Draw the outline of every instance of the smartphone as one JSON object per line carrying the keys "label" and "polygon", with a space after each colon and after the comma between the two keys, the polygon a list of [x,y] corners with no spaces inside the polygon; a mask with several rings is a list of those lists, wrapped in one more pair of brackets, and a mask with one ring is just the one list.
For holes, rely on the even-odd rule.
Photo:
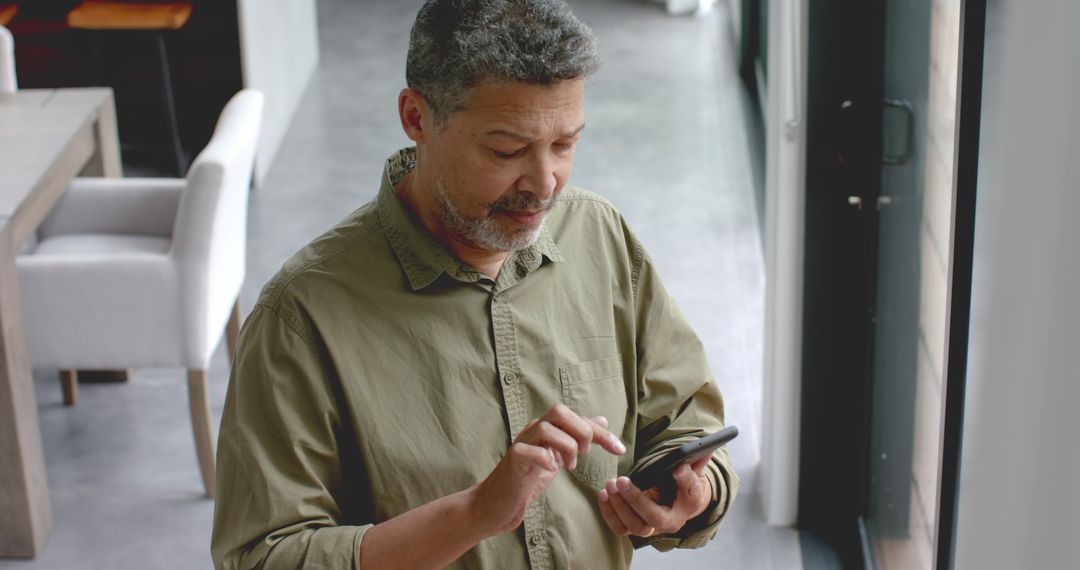
{"label": "smartphone", "polygon": [[736,426],[730,425],[717,432],[687,443],[672,451],[661,459],[641,471],[630,476],[631,481],[642,491],[668,483],[672,482],[672,472],[684,463],[691,464],[703,458],[711,455],[718,449],[735,438],[739,434]]}

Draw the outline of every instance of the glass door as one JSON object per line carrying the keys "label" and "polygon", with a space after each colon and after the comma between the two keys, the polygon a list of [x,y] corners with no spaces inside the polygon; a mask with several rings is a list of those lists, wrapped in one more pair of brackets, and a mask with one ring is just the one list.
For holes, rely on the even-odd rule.
{"label": "glass door", "polygon": [[872,318],[873,344],[867,511],[862,520],[865,559],[876,569],[929,569],[933,566],[939,486],[947,323],[954,167],[956,94],[961,0],[885,0],[884,98],[882,109],[883,155],[880,191],[875,204],[878,226],[877,270]]}

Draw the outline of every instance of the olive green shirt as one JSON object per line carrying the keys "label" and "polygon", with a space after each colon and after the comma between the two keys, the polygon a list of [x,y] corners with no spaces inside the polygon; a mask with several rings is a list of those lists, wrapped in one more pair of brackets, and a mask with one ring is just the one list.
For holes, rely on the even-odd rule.
{"label": "olive green shirt", "polygon": [[684,442],[723,427],[723,400],[711,376],[701,343],[662,285],[651,260],[611,203],[582,189],[563,190],[534,244],[510,254],[495,281],[457,260],[428,233],[396,196],[395,185],[414,164],[414,149],[406,149],[389,158],[378,197],[298,252],[267,285],[242,329],[220,429],[212,556],[218,568],[354,568],[365,531],[375,524],[478,483],[491,472],[525,424],[561,402],[583,416],[604,415],[629,452],[618,458],[595,444],[572,471],[561,471],[516,531],[484,540],[453,564],[452,568],[627,569],[634,546],[701,547],[711,538],[737,492],[738,479],[722,449],[705,469],[714,491],[711,506],[677,534],[632,540],[610,532],[599,511],[598,494],[606,480],[638,470]]}

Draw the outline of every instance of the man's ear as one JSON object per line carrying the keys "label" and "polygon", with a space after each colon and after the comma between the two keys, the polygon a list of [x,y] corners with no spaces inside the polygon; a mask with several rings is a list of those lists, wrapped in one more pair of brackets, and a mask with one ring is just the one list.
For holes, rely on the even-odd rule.
{"label": "man's ear", "polygon": [[434,127],[430,108],[425,98],[415,89],[407,87],[400,92],[398,101],[399,117],[403,130],[408,138],[418,144],[425,142],[430,135],[430,130]]}

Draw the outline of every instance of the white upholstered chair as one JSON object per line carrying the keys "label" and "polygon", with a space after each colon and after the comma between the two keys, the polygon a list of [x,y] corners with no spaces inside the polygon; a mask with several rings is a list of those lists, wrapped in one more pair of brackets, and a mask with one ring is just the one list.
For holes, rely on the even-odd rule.
{"label": "white upholstered chair", "polygon": [[238,296],[244,279],[248,195],[264,97],[259,91],[245,90],[233,97],[223,110],[211,140],[192,165],[186,179],[77,179],[40,227],[37,247],[18,259],[29,353],[35,367],[60,368],[66,403],[75,403],[75,370],[147,367],[182,367],[188,369],[188,387],[196,449],[207,494],[214,496],[214,438],[207,396],[207,369],[212,355],[226,328],[230,359],[234,356],[235,337],[239,328]]}
{"label": "white upholstered chair", "polygon": [[8,94],[15,93],[17,89],[17,81],[15,68],[14,45],[13,37],[9,30],[0,24],[0,94]]}

